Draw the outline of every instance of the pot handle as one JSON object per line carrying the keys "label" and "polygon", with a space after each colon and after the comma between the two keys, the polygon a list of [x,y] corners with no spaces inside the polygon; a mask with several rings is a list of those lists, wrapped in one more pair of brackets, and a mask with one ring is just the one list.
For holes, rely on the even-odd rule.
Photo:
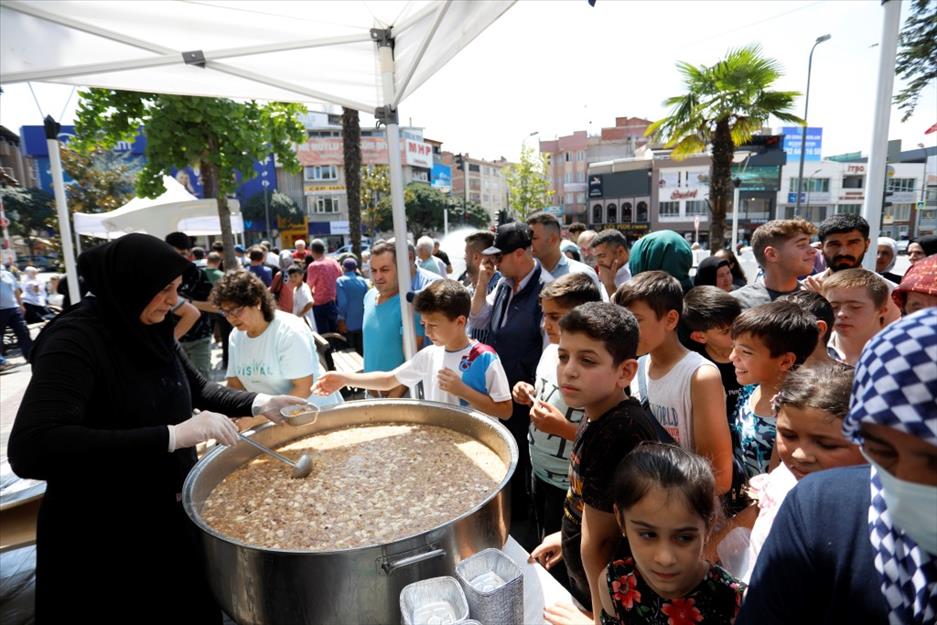
{"label": "pot handle", "polygon": [[395,560],[391,560],[387,557],[382,558],[381,567],[387,576],[399,569],[417,564],[434,558],[441,557],[446,555],[446,551],[441,548],[435,548],[425,552],[405,557]]}

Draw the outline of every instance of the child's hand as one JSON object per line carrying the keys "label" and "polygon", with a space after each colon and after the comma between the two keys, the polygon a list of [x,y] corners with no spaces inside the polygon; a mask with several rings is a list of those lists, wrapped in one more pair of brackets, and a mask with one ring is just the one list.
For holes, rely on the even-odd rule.
{"label": "child's hand", "polygon": [[515,384],[512,391],[512,399],[519,404],[526,405],[533,405],[535,398],[535,388],[529,383],[521,381]]}
{"label": "child's hand", "polygon": [[547,571],[563,559],[560,532],[555,532],[546,536],[541,544],[536,547],[531,553],[528,562],[538,561]]}
{"label": "child's hand", "polygon": [[451,393],[454,395],[460,396],[464,393],[465,386],[458,374],[450,369],[441,369],[438,373],[437,378],[441,390]]}
{"label": "child's hand", "polygon": [[530,411],[530,415],[531,421],[536,428],[542,432],[558,436],[564,436],[566,428],[568,427],[568,422],[564,415],[554,406],[539,400],[535,400]]}
{"label": "child's hand", "polygon": [[556,603],[547,607],[544,612],[544,620],[552,625],[592,625],[594,622],[593,617],[588,613],[584,612],[570,603]]}
{"label": "child's hand", "polygon": [[329,395],[341,389],[345,384],[343,376],[336,372],[327,372],[314,382],[311,390],[314,395],[323,396]]}

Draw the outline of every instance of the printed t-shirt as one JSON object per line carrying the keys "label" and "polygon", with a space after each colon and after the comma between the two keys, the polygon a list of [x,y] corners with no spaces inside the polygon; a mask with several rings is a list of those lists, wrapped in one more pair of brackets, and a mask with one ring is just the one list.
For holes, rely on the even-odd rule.
{"label": "printed t-shirt", "polygon": [[440,345],[431,345],[418,352],[413,358],[394,369],[393,374],[401,383],[413,388],[418,382],[423,382],[425,399],[445,403],[467,407],[469,402],[439,388],[437,373],[443,369],[449,369],[460,374],[463,383],[475,390],[489,396],[495,402],[511,400],[511,393],[505,373],[497,354],[490,346],[477,342],[473,342],[461,350],[450,352]]}

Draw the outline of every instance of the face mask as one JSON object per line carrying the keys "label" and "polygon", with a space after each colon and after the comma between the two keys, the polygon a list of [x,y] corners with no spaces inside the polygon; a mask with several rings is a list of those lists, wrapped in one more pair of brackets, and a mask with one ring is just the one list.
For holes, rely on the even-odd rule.
{"label": "face mask", "polygon": [[934,520],[937,509],[937,486],[929,486],[899,479],[892,475],[875,462],[863,451],[865,457],[876,470],[882,485],[884,497],[889,515],[895,526],[901,529],[917,543],[920,548],[931,554],[937,555],[937,524]]}

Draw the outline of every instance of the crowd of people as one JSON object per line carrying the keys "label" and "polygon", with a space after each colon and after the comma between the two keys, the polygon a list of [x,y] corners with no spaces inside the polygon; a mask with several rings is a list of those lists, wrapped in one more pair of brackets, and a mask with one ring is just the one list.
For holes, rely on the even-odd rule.
{"label": "crowd of people", "polygon": [[[272,408],[303,400],[332,406],[349,386],[383,397],[413,397],[471,408],[502,421],[518,443],[519,462],[511,483],[511,534],[569,590],[574,603],[549,606],[544,616],[550,623],[933,623],[937,613],[937,252],[928,237],[909,245],[910,270],[895,275],[896,245],[883,237],[870,252],[869,225],[856,215],[834,215],[817,226],[799,218],[761,224],[750,239],[759,274],[748,279],[733,252],[721,249],[695,266],[693,249],[673,231],[652,232],[632,243],[618,230],[592,231],[577,223],[566,227],[546,212],[465,238],[463,275],[454,276],[450,259],[429,236],[408,244],[409,277],[398,276],[395,241],[375,241],[366,256],[330,257],[323,241],[295,241],[293,249],[236,248],[240,268],[223,267],[221,248],[198,249],[184,233],[171,233],[164,242],[132,234],[85,253],[78,262],[90,296],[49,324],[32,352],[33,376],[10,438],[10,460],[19,475],[49,480],[41,518],[39,598],[90,590],[83,584],[65,589],[76,547],[65,547],[62,515],[79,504],[68,463],[82,461],[120,488],[127,476],[104,475],[110,460],[130,457],[153,484],[124,510],[108,507],[108,527],[146,513],[175,524],[181,511],[167,502],[154,509],[156,492],[176,493],[194,457],[190,447],[211,437],[230,444],[236,431],[225,416],[278,420]],[[322,372],[314,334],[341,340],[364,356],[362,372]],[[188,562],[179,551],[193,538],[179,525],[172,550],[161,543],[147,556],[166,566]],[[211,343],[222,341],[225,386],[211,384]],[[191,593],[205,584],[196,577],[155,583],[155,590]],[[416,329],[416,355],[406,358],[401,297]],[[141,400],[150,402],[129,425],[120,415]],[[130,276],[144,258],[163,266]],[[876,272],[861,268],[867,253],[876,253]]]}

